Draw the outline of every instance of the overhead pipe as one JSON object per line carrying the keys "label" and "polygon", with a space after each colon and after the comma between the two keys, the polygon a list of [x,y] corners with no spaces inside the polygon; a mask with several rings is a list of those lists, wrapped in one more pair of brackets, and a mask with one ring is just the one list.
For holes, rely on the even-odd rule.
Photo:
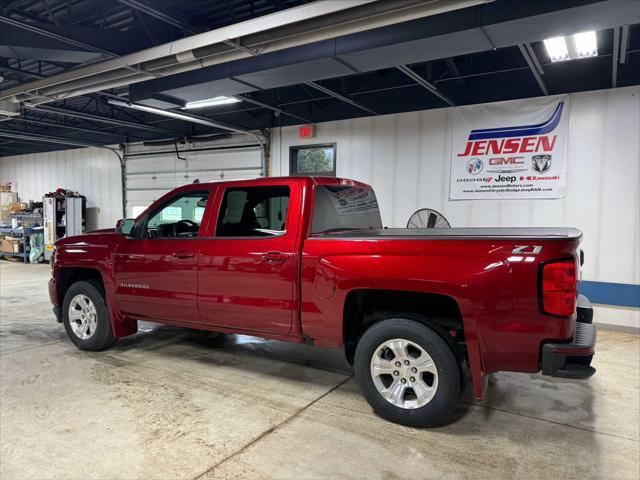
{"label": "overhead pipe", "polygon": [[[257,53],[268,53],[410,20],[485,3],[493,0],[345,0],[338,2],[331,0],[322,0],[189,37],[131,54],[78,68],[50,77],[21,85],[0,93],[0,98],[8,98],[16,102],[28,100],[25,96],[34,91],[39,97],[33,104],[43,103],[143,81],[152,76],[161,77],[249,57]],[[241,47],[230,47],[226,44],[231,39]]]}
{"label": "overhead pipe", "polygon": [[178,63],[177,56],[198,48],[214,44],[219,44],[227,39],[240,38],[253,33],[268,30],[300,20],[305,20],[344,9],[372,2],[374,0],[345,0],[341,2],[334,2],[330,0],[321,1],[268,15],[185,38],[130,54],[67,71],[57,75],[33,82],[8,90],[1,94],[0,98],[12,97],[30,91],[38,90],[87,77],[125,68],[134,65],[142,65],[146,62],[167,57],[173,63]]}

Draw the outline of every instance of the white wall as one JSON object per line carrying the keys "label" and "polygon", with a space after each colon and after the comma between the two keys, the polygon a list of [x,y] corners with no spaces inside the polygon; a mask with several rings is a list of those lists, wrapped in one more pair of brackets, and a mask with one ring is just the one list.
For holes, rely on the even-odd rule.
{"label": "white wall", "polygon": [[30,200],[41,201],[44,194],[55,190],[60,187],[77,191],[87,197],[87,208],[96,208],[96,224],[88,227],[99,228],[113,227],[118,219],[122,217],[121,173],[119,160],[114,152],[98,148],[77,149],[6,157],[0,158],[0,183],[17,182],[20,200],[26,202]]}
{"label": "white wall", "polygon": [[289,171],[289,146],[296,145],[337,142],[337,175],[370,183],[377,192],[384,224],[395,227],[405,226],[410,215],[420,207],[430,207],[442,212],[454,226],[576,226],[584,231],[583,247],[586,257],[583,273],[584,280],[619,283],[640,283],[640,86],[609,90],[572,94],[569,131],[566,198],[555,200],[509,200],[449,201],[449,165],[452,129],[453,108],[371,117],[317,124],[315,139],[299,140],[297,126],[274,131],[272,150],[272,175],[287,175]]}

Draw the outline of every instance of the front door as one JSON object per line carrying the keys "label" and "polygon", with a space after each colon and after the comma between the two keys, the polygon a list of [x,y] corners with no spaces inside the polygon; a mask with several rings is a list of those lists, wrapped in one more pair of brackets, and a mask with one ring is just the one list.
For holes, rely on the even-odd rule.
{"label": "front door", "polygon": [[300,187],[296,181],[283,181],[282,185],[250,186],[236,183],[220,190],[216,203],[218,210],[214,236],[203,241],[198,269],[198,305],[203,322],[211,326],[220,326],[233,329],[280,334],[287,334],[291,329],[294,307],[294,273],[298,263],[295,253],[295,249],[299,219],[293,214],[300,210]]}
{"label": "front door", "polygon": [[135,230],[135,237],[126,240],[115,256],[114,263],[117,301],[122,312],[129,317],[137,319],[160,320],[191,324],[200,322],[197,306],[197,256],[203,241],[199,238],[200,227],[210,193],[208,189],[193,191],[184,191],[170,197],[137,223]]}

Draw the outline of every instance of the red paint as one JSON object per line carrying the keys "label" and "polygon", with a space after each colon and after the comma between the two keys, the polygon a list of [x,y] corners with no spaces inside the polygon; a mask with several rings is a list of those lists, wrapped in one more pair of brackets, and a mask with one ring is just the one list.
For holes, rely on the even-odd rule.
{"label": "red paint", "polygon": [[[149,208],[149,212],[175,195],[191,190],[210,189],[210,195],[198,237],[191,239],[128,239],[112,231],[102,231],[58,241],[50,286],[51,301],[57,306],[60,272],[62,268],[89,268],[97,270],[102,276],[113,328],[118,337],[136,332],[136,319],[229,332],[250,333],[300,343],[308,336],[319,346],[338,348],[343,347],[343,317],[345,301],[350,291],[361,289],[382,289],[447,295],[455,301],[461,313],[476,397],[483,396],[483,376],[499,370],[539,372],[541,344],[546,342],[570,340],[574,331],[575,313],[566,319],[543,314],[539,308],[538,273],[540,264],[559,259],[575,257],[579,239],[532,238],[529,243],[543,247],[533,262],[512,261],[514,248],[528,244],[527,240],[467,238],[463,239],[349,238],[309,236],[315,185],[366,185],[349,180],[330,178],[287,177],[183,186],[165,195]],[[291,193],[286,221],[286,234],[279,237],[243,238],[215,237],[216,222],[225,187],[246,185],[289,186]],[[185,252],[189,255],[173,256],[175,252]]]}
{"label": "red paint", "polygon": [[526,153],[545,152],[552,152],[556,141],[557,136],[542,135],[537,137],[519,137],[502,140],[468,140],[462,153],[457,154],[458,157],[474,156],[479,155]]}

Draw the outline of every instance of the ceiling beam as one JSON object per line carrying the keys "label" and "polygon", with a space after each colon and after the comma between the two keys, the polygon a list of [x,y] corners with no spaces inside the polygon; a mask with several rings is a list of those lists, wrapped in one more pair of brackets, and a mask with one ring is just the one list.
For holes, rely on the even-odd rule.
{"label": "ceiling beam", "polygon": [[158,4],[157,0],[154,2],[153,6],[144,0],[118,0],[118,2],[163,22],[171,25],[191,34],[197,34],[202,32],[202,30],[193,25],[191,21],[179,12],[167,6],[161,7]]}
{"label": "ceiling beam", "polygon": [[400,65],[396,67],[396,68],[416,82],[418,84],[451,106],[455,106],[455,103],[445,95],[439,91],[436,87],[414,71],[406,65]]}
{"label": "ceiling beam", "polygon": [[612,88],[617,88],[617,80],[619,59],[620,49],[620,35],[621,31],[620,27],[613,27],[613,45],[612,68],[612,79],[611,84]]}
{"label": "ceiling beam", "polygon": [[53,114],[79,118],[92,121],[115,125],[120,127],[151,131],[157,133],[174,136],[183,136],[187,133],[174,130],[150,126],[145,124],[117,119],[74,110],[42,105],[40,106],[31,106],[25,104],[26,107]]}
{"label": "ceiling beam", "polygon": [[349,98],[334,91],[315,82],[305,82],[305,86],[306,85],[324,93],[332,97],[349,104],[358,108],[374,115],[378,115],[378,113],[371,109]]}
{"label": "ceiling beam", "polygon": [[[518,47],[538,85],[540,89],[545,96],[549,94],[546,86],[542,78],[536,65],[537,59],[534,61],[530,55],[524,44],[518,44]],[[542,68],[540,65],[540,71]]]}
{"label": "ceiling beam", "polygon": [[113,148],[107,147],[97,143],[75,140],[71,140],[65,137],[49,136],[22,132],[14,130],[8,130],[0,129],[0,137],[12,139],[33,141],[54,144],[59,144],[83,147],[92,147],[107,148],[111,150],[115,150]]}
{"label": "ceiling beam", "polygon": [[524,46],[525,47],[539,74],[542,75],[545,73],[541,64],[530,43],[525,43]]}
{"label": "ceiling beam", "polygon": [[[8,156],[10,152],[15,152],[10,155],[22,155],[32,153],[38,153],[43,151],[42,148],[38,148],[38,146],[35,146],[33,142],[24,140],[22,141],[15,141],[5,142],[0,146],[0,158],[3,156]],[[52,151],[49,145],[44,151]],[[24,148],[29,145],[32,148]],[[15,146],[17,145],[23,145],[21,146]]]}
{"label": "ceiling beam", "polygon": [[35,78],[40,79],[46,78],[44,76],[34,72],[31,72],[12,67],[8,65],[9,64],[4,65],[0,63],[0,70],[8,72],[17,74],[22,76]]}
{"label": "ceiling beam", "polygon": [[286,111],[278,107],[265,103],[244,95],[235,95],[235,97],[243,101],[265,108],[274,112],[280,115],[284,115],[292,117],[307,123],[314,123],[313,121],[308,119]]}
{"label": "ceiling beam", "polygon": [[0,22],[15,27],[52,39],[87,50],[97,53],[109,58],[117,57],[117,55],[113,53],[85,43],[58,34],[33,25],[27,24],[5,16],[0,16]]}
{"label": "ceiling beam", "polygon": [[623,25],[621,34],[620,55],[620,64],[624,64],[626,61],[627,52],[628,48],[629,36],[629,25]]}
{"label": "ceiling beam", "polygon": [[47,122],[40,120],[28,118],[13,117],[12,120],[24,123],[56,128],[66,129],[89,134],[98,134],[106,136],[117,137],[127,140],[132,139],[137,139],[146,140],[147,138],[129,134],[124,134],[111,132],[104,130],[94,129],[52,122]]}
{"label": "ceiling beam", "polygon": [[16,0],[12,2],[9,2],[3,7],[1,11],[4,13],[6,13],[16,8],[18,8],[29,1],[30,0]]}
{"label": "ceiling beam", "polygon": [[460,73],[455,63],[452,58],[446,58],[445,63],[450,72],[455,80],[456,84],[461,88],[465,88],[465,84],[464,79],[460,78]]}

